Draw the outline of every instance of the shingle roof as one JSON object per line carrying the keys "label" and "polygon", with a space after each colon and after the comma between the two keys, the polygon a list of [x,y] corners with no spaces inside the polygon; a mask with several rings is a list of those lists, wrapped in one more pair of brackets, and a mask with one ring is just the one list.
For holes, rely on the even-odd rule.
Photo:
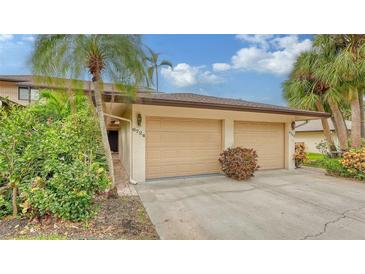
{"label": "shingle roof", "polygon": [[[254,102],[238,99],[226,98],[202,95],[193,93],[168,93],[149,91],[141,89],[137,94],[137,97],[133,103],[156,105],[176,106],[187,107],[205,108],[229,110],[244,111],[259,112],[285,114],[316,117],[330,117],[327,113],[313,111],[301,110],[280,106]],[[19,85],[26,85],[42,87],[49,87],[49,84],[36,84],[32,75],[0,75],[0,80],[16,82]],[[112,94],[118,97],[124,97],[116,92],[115,91],[114,86],[109,83],[104,83],[105,98],[110,98]],[[81,87],[85,90],[91,90],[90,81],[80,81]]]}
{"label": "shingle roof", "polygon": [[288,114],[317,117],[329,117],[327,113],[312,111],[293,109],[288,107],[254,102],[238,99],[226,98],[202,95],[191,93],[172,93],[150,92],[139,92],[137,102],[148,104],[175,105],[195,107],[201,107],[232,110],[251,111],[273,113]]}
{"label": "shingle roof", "polygon": [[[297,132],[308,132],[319,131],[323,131],[323,129],[322,124],[320,119],[316,120],[311,120],[307,122],[309,123],[303,124],[303,122],[296,122],[296,126],[298,126],[296,129]],[[332,121],[329,117],[328,119],[328,123],[331,131],[334,131],[335,129]],[[351,130],[351,121],[346,120],[345,122],[347,127],[347,128]]]}

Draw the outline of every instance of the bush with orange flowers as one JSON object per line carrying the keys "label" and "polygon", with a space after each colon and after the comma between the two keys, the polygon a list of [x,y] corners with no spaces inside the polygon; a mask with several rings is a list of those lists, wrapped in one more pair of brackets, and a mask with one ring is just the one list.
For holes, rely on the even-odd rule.
{"label": "bush with orange flowers", "polygon": [[304,143],[296,143],[295,146],[295,151],[294,155],[295,165],[296,168],[300,168],[303,164],[306,159],[307,161],[307,158],[305,152],[305,148]]}
{"label": "bush with orange flowers", "polygon": [[346,152],[343,154],[343,158],[340,162],[342,166],[346,168],[347,172],[357,179],[361,180],[365,179],[365,148],[362,148],[358,149],[351,149],[350,151]]}

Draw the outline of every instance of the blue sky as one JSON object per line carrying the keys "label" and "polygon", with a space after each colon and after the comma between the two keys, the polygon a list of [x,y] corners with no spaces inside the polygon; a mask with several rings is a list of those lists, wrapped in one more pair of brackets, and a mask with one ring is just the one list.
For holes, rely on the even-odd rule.
{"label": "blue sky", "polygon": [[[143,35],[144,43],[156,52],[161,53],[161,59],[167,59],[173,63],[175,69],[162,68],[160,72],[160,90],[168,92],[193,92],[201,94],[243,99],[253,101],[283,105],[287,104],[282,98],[281,83],[286,79],[296,57],[301,52],[307,50],[311,47],[312,35]],[[28,64],[34,40],[32,35],[0,35],[0,74],[30,74],[30,69]]]}

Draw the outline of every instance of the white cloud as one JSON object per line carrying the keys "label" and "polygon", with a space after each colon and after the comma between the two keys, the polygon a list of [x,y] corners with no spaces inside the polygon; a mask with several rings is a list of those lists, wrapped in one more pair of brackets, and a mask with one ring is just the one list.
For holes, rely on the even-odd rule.
{"label": "white cloud", "polygon": [[24,41],[28,41],[31,42],[35,41],[35,37],[33,36],[26,36],[22,37],[23,42]]}
{"label": "white cloud", "polygon": [[257,45],[263,48],[267,48],[269,47],[269,43],[268,40],[273,38],[274,36],[275,35],[267,34],[259,34],[255,35],[239,34],[241,35],[236,35],[236,39],[253,44]]}
{"label": "white cloud", "polygon": [[231,66],[236,69],[243,70],[251,70],[266,73],[281,75],[289,73],[297,56],[302,52],[310,49],[312,45],[312,41],[308,39],[300,41],[298,35],[289,35],[275,38],[269,35],[247,35],[245,36],[239,36],[239,39],[250,43],[251,46],[240,49],[231,59]]}
{"label": "white cloud", "polygon": [[190,86],[198,84],[209,84],[218,83],[222,81],[220,77],[211,72],[207,70],[204,70],[204,66],[191,66],[185,63],[178,63],[172,70],[170,67],[162,68],[161,71],[162,76],[169,81],[174,85],[178,87],[183,87]]}
{"label": "white cloud", "polygon": [[8,34],[0,34],[0,42],[8,41],[13,39],[14,37],[14,35]]}
{"label": "white cloud", "polygon": [[230,69],[231,69],[231,65],[226,63],[215,63],[212,65],[213,71],[226,71]]}

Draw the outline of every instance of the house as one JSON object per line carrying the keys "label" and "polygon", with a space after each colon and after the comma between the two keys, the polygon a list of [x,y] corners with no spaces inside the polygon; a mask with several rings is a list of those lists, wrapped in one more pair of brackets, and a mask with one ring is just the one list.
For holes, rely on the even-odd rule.
{"label": "house", "polygon": [[[236,99],[223,98],[189,93],[165,93],[140,90],[131,102],[126,103],[126,99],[122,94],[115,91],[112,85],[106,83],[103,96],[105,117],[112,151],[118,152],[120,158],[132,181],[141,182],[157,178],[220,173],[218,158],[222,150],[234,146],[241,146],[256,149],[258,156],[258,161],[261,170],[270,169],[294,169],[293,156],[294,152],[295,134],[294,125],[296,121],[316,119],[330,116],[326,113],[293,109],[285,107],[252,102]],[[28,104],[37,99],[37,94],[45,85],[36,85],[31,76],[0,76],[0,96],[6,95],[10,98],[21,103]],[[90,82],[83,81],[83,90],[87,93],[92,92]]]}
{"label": "house", "polygon": [[[321,152],[317,147],[318,144],[326,140],[325,136],[324,136],[322,124],[320,119],[315,120],[310,120],[306,122],[296,122],[296,126],[295,143],[304,143],[306,152],[319,153]],[[329,117],[328,122],[333,140],[336,146],[339,146],[338,140],[333,122]],[[351,121],[345,121],[347,128],[351,131]]]}

